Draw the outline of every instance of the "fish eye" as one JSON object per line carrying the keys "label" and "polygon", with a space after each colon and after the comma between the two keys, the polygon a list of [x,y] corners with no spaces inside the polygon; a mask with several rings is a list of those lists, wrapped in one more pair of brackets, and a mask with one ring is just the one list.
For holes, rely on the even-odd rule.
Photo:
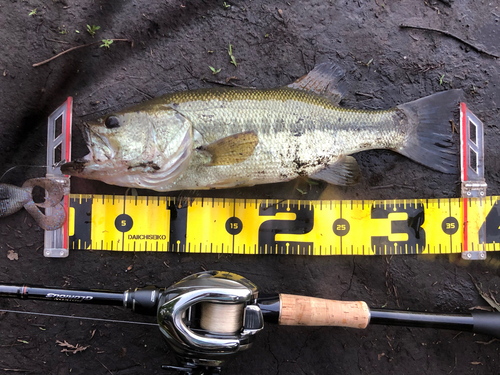
{"label": "fish eye", "polygon": [[118,118],[112,114],[105,119],[105,126],[109,129],[116,128],[120,126],[120,122]]}

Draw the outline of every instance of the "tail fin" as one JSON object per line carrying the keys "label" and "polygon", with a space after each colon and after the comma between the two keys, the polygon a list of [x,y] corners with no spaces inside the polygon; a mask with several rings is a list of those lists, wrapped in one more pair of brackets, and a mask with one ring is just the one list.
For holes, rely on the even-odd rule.
{"label": "tail fin", "polygon": [[397,106],[406,113],[409,119],[413,124],[412,128],[415,132],[409,135],[406,145],[401,149],[395,150],[407,157],[432,169],[446,173],[456,173],[458,170],[458,162],[459,158],[457,152],[451,149],[452,143],[452,128],[450,121],[455,117],[453,116],[459,109],[459,104],[462,94],[462,90],[455,89],[438,93],[404,104]]}

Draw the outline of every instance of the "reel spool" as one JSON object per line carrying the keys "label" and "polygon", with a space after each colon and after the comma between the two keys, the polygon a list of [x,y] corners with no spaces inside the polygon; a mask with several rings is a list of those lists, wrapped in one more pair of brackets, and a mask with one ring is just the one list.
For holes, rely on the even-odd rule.
{"label": "reel spool", "polygon": [[248,349],[254,340],[255,334],[264,327],[264,320],[262,312],[257,304],[258,289],[256,285],[241,276],[232,273],[217,271],[208,271],[189,276],[165,290],[160,297],[157,318],[160,329],[168,345],[176,354],[182,366],[163,366],[163,368],[180,371],[186,374],[207,373],[219,373],[224,362],[240,351]]}

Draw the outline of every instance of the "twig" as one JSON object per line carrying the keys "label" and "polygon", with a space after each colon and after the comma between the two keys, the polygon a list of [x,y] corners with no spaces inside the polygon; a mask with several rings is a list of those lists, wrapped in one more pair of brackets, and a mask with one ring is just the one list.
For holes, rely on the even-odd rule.
{"label": "twig", "polygon": [[406,28],[417,29],[436,32],[441,33],[452,38],[457,40],[470,47],[478,52],[485,54],[492,57],[499,58],[500,58],[500,56],[494,54],[486,51],[468,42],[461,38],[446,31],[438,29],[425,27],[408,25],[404,24],[400,24],[400,28]]}
{"label": "twig", "polygon": [[[47,63],[67,53],[75,50],[78,49],[95,45],[102,43],[102,41],[98,41],[100,42],[96,42],[78,46],[74,47],[73,47],[58,54],[48,59],[38,63],[33,64],[33,67],[37,67]],[[110,39],[114,42],[129,42],[133,47],[133,41],[126,39]]]}
{"label": "twig", "polygon": [[151,99],[155,97],[151,95],[136,87],[131,85],[131,87],[132,87],[140,93],[144,95],[147,99]]}
{"label": "twig", "polygon": [[49,38],[47,37],[45,37],[43,38],[49,41],[60,43],[66,44],[70,44],[69,42],[63,41],[58,40]]}
{"label": "twig", "polygon": [[376,98],[371,94],[360,92],[355,92],[356,95],[367,97],[372,99]]}
{"label": "twig", "polygon": [[112,373],[108,368],[109,367],[106,367],[100,360],[96,360],[112,375],[113,375],[113,371]]}
{"label": "twig", "polygon": [[199,79],[209,83],[218,84],[224,86],[234,87],[243,88],[248,88],[255,89],[255,87],[249,86],[240,85],[232,82],[226,82],[208,79],[203,77]]}
{"label": "twig", "polygon": [[484,345],[489,345],[494,342],[496,341],[500,341],[499,339],[495,338],[487,342],[481,341],[476,341],[476,343]]}

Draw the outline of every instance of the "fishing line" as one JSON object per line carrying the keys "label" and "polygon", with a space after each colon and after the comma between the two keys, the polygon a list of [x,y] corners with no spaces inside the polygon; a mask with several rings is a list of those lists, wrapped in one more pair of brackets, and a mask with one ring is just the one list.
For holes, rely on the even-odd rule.
{"label": "fishing line", "polygon": [[10,310],[0,309],[0,312],[20,314],[26,314],[38,316],[45,316],[50,317],[65,318],[85,320],[102,321],[104,322],[121,323],[152,326],[158,327],[158,323],[150,323],[144,322],[128,321],[108,319],[87,317],[71,316],[55,314],[43,313],[26,311],[22,311]]}
{"label": "fishing line", "polygon": [[240,303],[236,304],[228,304],[209,302],[203,302],[201,305],[201,312],[200,327],[212,333],[223,334],[233,334],[241,328],[243,319],[244,308],[244,304]]}
{"label": "fishing line", "polygon": [[3,178],[3,177],[12,170],[16,168],[22,167],[26,167],[43,168],[47,168],[47,166],[45,165],[17,165],[10,168],[6,171],[0,176],[0,182]]}

